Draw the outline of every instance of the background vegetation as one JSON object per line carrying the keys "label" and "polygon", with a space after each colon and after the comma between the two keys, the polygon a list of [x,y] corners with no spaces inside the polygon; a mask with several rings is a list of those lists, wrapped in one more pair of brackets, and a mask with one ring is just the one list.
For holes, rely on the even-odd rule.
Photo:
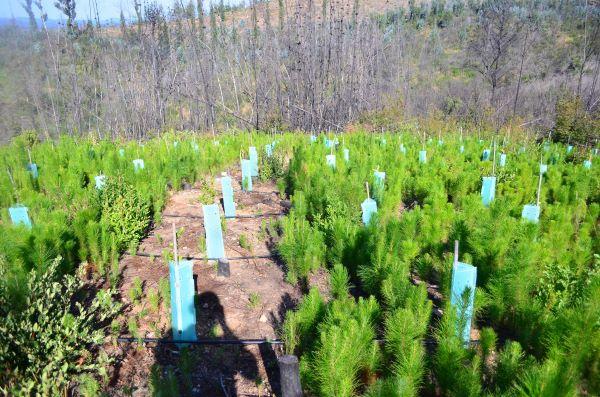
{"label": "background vegetation", "polygon": [[95,136],[140,138],[169,129],[213,131],[235,126],[245,129],[341,130],[357,120],[376,130],[398,126],[398,122],[432,116],[439,120],[456,120],[474,126],[469,132],[507,124],[530,128],[533,133],[543,135],[554,128],[556,139],[584,143],[598,139],[600,51],[600,8],[595,1],[443,0],[392,3],[375,0],[251,1],[246,8],[201,0],[177,1],[167,10],[150,1],[134,1],[137,19],[130,24],[123,17],[120,26],[101,27],[100,14],[88,22],[81,21],[75,13],[76,0],[61,0],[56,3],[67,20],[63,29],[49,29],[38,19],[46,13],[37,1],[22,1],[32,18],[30,30],[10,26],[0,29],[0,135],[4,140],[30,128],[52,137],[64,132],[75,136],[92,132]]}

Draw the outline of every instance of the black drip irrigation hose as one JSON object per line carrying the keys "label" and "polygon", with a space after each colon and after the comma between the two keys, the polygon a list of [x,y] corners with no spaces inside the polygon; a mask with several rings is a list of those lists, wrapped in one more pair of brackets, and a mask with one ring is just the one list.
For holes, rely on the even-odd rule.
{"label": "black drip irrigation hose", "polygon": [[[145,343],[168,344],[179,344],[202,345],[281,345],[285,345],[284,341],[277,339],[207,339],[185,340],[175,340],[163,338],[145,338],[123,337],[118,337],[116,342],[123,343]],[[433,345],[438,342],[433,339],[425,339],[421,342],[426,345]],[[385,344],[385,339],[374,339],[373,341],[380,344]],[[480,341],[470,341],[468,345],[473,346],[478,345]]]}
{"label": "black drip irrigation hose", "polygon": [[[283,212],[278,213],[268,213],[252,215],[238,215],[234,217],[223,217],[226,219],[249,219],[265,217],[278,216],[283,216],[287,214]],[[200,219],[204,219],[204,216],[194,215],[190,215],[182,214],[184,215],[176,214],[162,214],[161,217],[172,218],[183,218]]]}
{"label": "black drip irrigation hose", "polygon": [[[242,256],[235,257],[221,258],[213,258],[199,257],[187,256],[183,255],[182,257],[185,259],[200,261],[214,260],[225,259],[229,261],[236,260],[241,260],[264,259],[271,259],[277,256],[273,254],[267,255]],[[162,256],[162,254],[140,253],[139,252],[132,256],[134,256],[154,258],[158,258]]]}
{"label": "black drip irrigation hose", "polygon": [[260,345],[264,344],[275,345],[284,345],[283,341],[276,339],[272,340],[268,339],[208,339],[186,340],[174,340],[162,338],[144,338],[122,337],[118,337],[116,342],[125,343],[146,343],[169,344],[179,344],[202,345]]}

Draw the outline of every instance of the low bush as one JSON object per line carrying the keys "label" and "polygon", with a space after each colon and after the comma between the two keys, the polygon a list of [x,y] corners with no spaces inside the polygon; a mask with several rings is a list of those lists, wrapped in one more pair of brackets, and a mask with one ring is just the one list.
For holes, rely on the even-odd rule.
{"label": "low bush", "polygon": [[55,258],[43,273],[30,272],[27,284],[27,296],[25,305],[18,310],[6,310],[14,304],[8,301],[3,282],[0,282],[0,389],[4,394],[16,396],[43,395],[64,395],[73,380],[84,373],[93,376],[105,376],[109,360],[105,353],[93,354],[104,341],[107,327],[121,308],[113,299],[113,292],[106,290],[100,290],[93,296],[79,275],[63,275],[59,270],[60,258]]}
{"label": "low bush", "polygon": [[117,246],[122,250],[131,246],[137,246],[140,240],[145,234],[150,222],[150,204],[149,200],[145,198],[121,177],[107,179],[105,187],[101,190],[100,199],[102,211],[102,220],[115,235]]}

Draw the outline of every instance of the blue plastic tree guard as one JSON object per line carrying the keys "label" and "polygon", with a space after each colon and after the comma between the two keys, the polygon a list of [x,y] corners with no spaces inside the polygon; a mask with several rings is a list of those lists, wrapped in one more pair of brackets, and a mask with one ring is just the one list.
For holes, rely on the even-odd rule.
{"label": "blue plastic tree guard", "polygon": [[519,149],[519,153],[525,153],[526,151],[525,147],[520,147]]}
{"label": "blue plastic tree guard", "polygon": [[330,148],[334,147],[335,144],[333,140],[327,139],[325,139],[325,144],[326,148]]}
{"label": "blue plastic tree guard", "polygon": [[265,146],[265,150],[267,157],[272,157],[273,152],[273,148],[272,144],[266,144]]}
{"label": "blue plastic tree guard", "polygon": [[206,240],[207,258],[209,259],[216,260],[225,257],[224,244],[223,240],[219,208],[217,204],[211,204],[209,205],[203,205],[204,224],[206,236]]}
{"label": "blue plastic tree guard", "polygon": [[404,154],[406,154],[406,149],[404,145],[402,143],[400,146],[400,152]]}
{"label": "blue plastic tree guard", "polygon": [[174,141],[173,144],[174,148],[177,148],[179,143],[178,141]]}
{"label": "blue plastic tree guard", "polygon": [[317,138],[313,133],[311,136],[310,134],[310,142],[312,143],[316,142]]}
{"label": "blue plastic tree guard", "polygon": [[540,210],[540,206],[532,204],[527,204],[529,205],[524,205],[522,212],[522,219],[524,219],[534,223],[538,223],[539,221]]}
{"label": "blue plastic tree guard", "polygon": [[125,151],[125,150],[121,148],[120,150],[119,148],[119,153],[120,157],[124,157]]}
{"label": "blue plastic tree guard", "polygon": [[144,160],[140,159],[137,159],[133,160],[134,171],[137,172],[144,169],[145,167]]}
{"label": "blue plastic tree guard", "polygon": [[252,188],[251,167],[252,169],[250,160],[246,159],[242,159],[241,161],[242,177],[242,189],[246,191],[252,191],[253,187]]}
{"label": "blue plastic tree guard", "polygon": [[483,205],[488,206],[494,200],[495,196],[495,192],[496,176],[490,177],[483,177],[482,188],[481,193]]}
{"label": "blue plastic tree guard", "polygon": [[178,340],[193,341],[197,340],[196,329],[196,315],[194,303],[194,298],[195,292],[193,276],[193,265],[192,261],[186,260],[180,260],[177,265],[173,260],[169,264],[171,300],[171,312],[173,339]]}
{"label": "blue plastic tree guard", "polygon": [[546,164],[540,164],[539,171],[542,174],[546,173],[548,169],[548,165]]}
{"label": "blue plastic tree guard", "polygon": [[328,155],[326,155],[326,162],[331,168],[335,169],[336,167],[336,156],[332,154]]}
{"label": "blue plastic tree guard", "polygon": [[499,166],[501,167],[505,167],[506,163],[506,159],[507,157],[505,153],[503,153],[500,155],[499,162]]}
{"label": "blue plastic tree guard", "polygon": [[459,152],[462,153],[463,153],[465,148],[464,149],[464,145],[461,145],[459,149]]}
{"label": "blue plastic tree guard", "polygon": [[225,214],[225,218],[235,218],[235,208],[233,190],[230,176],[225,176],[221,178],[222,191],[224,212]]}
{"label": "blue plastic tree guard", "polygon": [[585,160],[583,163],[584,168],[589,169],[591,169],[592,163],[590,160]]}
{"label": "blue plastic tree guard", "polygon": [[374,183],[375,190],[379,196],[384,189],[386,173],[381,171],[374,171],[374,175],[375,179],[374,178],[375,185]]}
{"label": "blue plastic tree guard", "polygon": [[387,142],[386,138],[382,137],[381,137],[380,141],[383,146],[385,146]]}
{"label": "blue plastic tree guard", "polygon": [[194,142],[192,145],[194,151],[198,152],[199,150],[199,146],[198,144]]}
{"label": "blue plastic tree guard", "polygon": [[253,147],[249,147],[249,158],[251,165],[251,176],[254,177],[258,176],[258,156],[256,148],[256,147],[251,146]]}
{"label": "blue plastic tree guard", "polygon": [[593,154],[597,156],[600,152],[600,150],[598,148],[594,148],[593,150]]}
{"label": "blue plastic tree guard", "polygon": [[95,181],[95,185],[96,189],[100,190],[105,186],[106,180],[106,176],[104,175],[98,175],[94,177]]}
{"label": "blue plastic tree guard", "polygon": [[[464,324],[463,330],[456,329],[465,344],[468,344],[470,340],[470,333],[475,293],[477,274],[477,268],[471,265],[459,262],[453,265],[451,292],[451,303],[456,309],[459,316],[459,323],[456,327],[460,327],[460,324]],[[467,300],[463,302],[463,295],[467,289],[470,292]]]}
{"label": "blue plastic tree guard", "polygon": [[443,145],[443,140],[441,139],[438,140],[438,145],[441,146]]}
{"label": "blue plastic tree guard", "polygon": [[16,225],[23,225],[31,230],[32,225],[28,213],[28,208],[17,203],[15,206],[9,208],[9,214],[13,224]]}
{"label": "blue plastic tree guard", "polygon": [[426,164],[427,160],[426,150],[423,150],[419,151],[419,162],[424,164],[425,162]]}
{"label": "blue plastic tree guard", "polygon": [[482,155],[482,160],[485,161],[489,160],[490,158],[490,153],[491,153],[490,149],[484,149]]}
{"label": "blue plastic tree guard", "polygon": [[366,199],[365,199],[361,205],[362,213],[362,219],[364,226],[368,226],[371,221],[373,214],[377,213],[377,204],[374,199],[368,198]]}
{"label": "blue plastic tree guard", "polygon": [[572,145],[568,145],[566,151],[567,154],[570,154],[572,152],[573,148],[573,146]]}
{"label": "blue plastic tree guard", "polygon": [[343,151],[343,156],[345,161],[348,162],[349,160],[349,150],[348,148],[344,148]]}
{"label": "blue plastic tree guard", "polygon": [[28,163],[27,170],[30,172],[33,179],[37,179],[38,177],[38,168],[36,163],[30,163],[29,165]]}

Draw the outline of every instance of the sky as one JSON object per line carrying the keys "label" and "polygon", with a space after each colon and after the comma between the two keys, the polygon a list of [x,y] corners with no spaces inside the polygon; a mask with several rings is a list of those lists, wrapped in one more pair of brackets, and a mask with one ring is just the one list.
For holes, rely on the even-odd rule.
{"label": "sky", "polygon": [[[94,10],[94,4],[97,4],[100,20],[118,19],[122,8],[126,19],[132,19],[135,15],[133,4],[133,0],[76,0],[76,11],[78,20],[96,19],[94,13],[89,11]],[[27,15],[21,6],[21,0],[0,0],[0,18],[27,17]],[[55,0],[42,0],[42,4],[49,19],[60,19],[64,17],[54,5]],[[167,9],[173,5],[174,0],[151,0],[162,5]],[[190,0],[183,0],[185,5]],[[148,2],[150,0],[142,0],[142,3]],[[34,9],[37,15],[38,13],[34,5]]]}

